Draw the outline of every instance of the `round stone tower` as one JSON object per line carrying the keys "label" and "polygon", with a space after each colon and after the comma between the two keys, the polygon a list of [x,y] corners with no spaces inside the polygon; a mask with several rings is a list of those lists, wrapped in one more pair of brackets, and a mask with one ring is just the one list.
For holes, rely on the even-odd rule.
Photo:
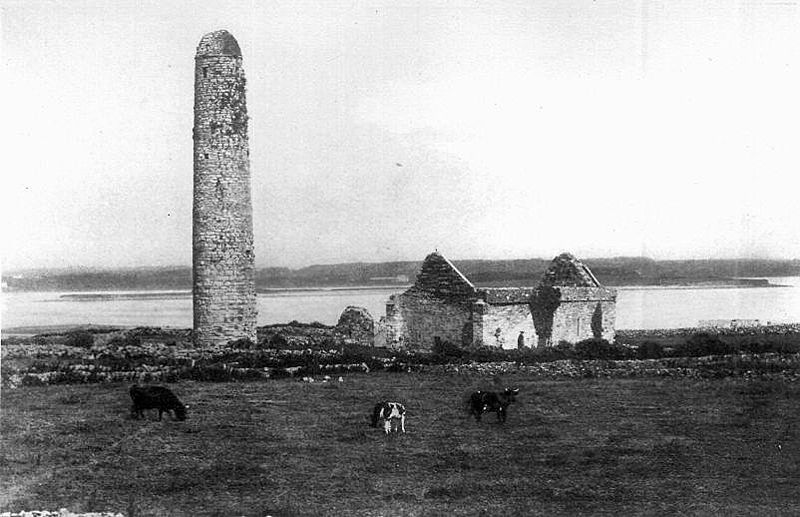
{"label": "round stone tower", "polygon": [[256,298],[254,276],[253,230],[249,164],[248,123],[245,95],[245,79],[240,48],[234,36],[221,29],[203,36],[198,46],[195,59],[194,144],[193,246],[193,306],[195,346],[221,345],[241,337],[256,341]]}

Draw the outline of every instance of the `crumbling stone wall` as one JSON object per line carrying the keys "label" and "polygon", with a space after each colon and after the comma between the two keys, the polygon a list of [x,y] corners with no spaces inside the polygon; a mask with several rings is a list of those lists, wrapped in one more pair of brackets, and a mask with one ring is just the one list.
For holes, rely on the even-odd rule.
{"label": "crumbling stone wall", "polygon": [[193,248],[193,284],[194,342],[196,346],[218,345],[241,338],[256,340],[256,296],[254,278],[253,231],[249,165],[248,122],[245,95],[245,79],[240,48],[233,36],[226,31],[217,31],[205,35],[199,43],[195,60],[194,147]]}
{"label": "crumbling stone wall", "polygon": [[375,330],[375,323],[373,318],[366,308],[353,306],[348,306],[341,314],[337,323],[337,330],[354,341],[370,346],[374,344]]}
{"label": "crumbling stone wall", "polygon": [[555,345],[560,341],[566,341],[572,343],[592,338],[601,338],[613,342],[615,334],[615,292],[610,289],[598,288],[594,289],[584,288],[573,288],[563,287],[562,292],[562,302],[556,310],[553,319],[553,340]]}
{"label": "crumbling stone wall", "polygon": [[473,318],[476,332],[473,344],[477,346],[492,346],[509,349],[517,348],[520,331],[524,332],[525,347],[534,347],[538,344],[529,302],[534,292],[534,288],[484,288],[478,290],[478,295],[485,304],[480,319],[476,314]]}
{"label": "crumbling stone wall", "polygon": [[431,350],[437,340],[448,341],[457,344],[470,344],[472,339],[472,323],[470,306],[462,304],[452,304],[445,300],[419,292],[408,292],[396,298],[395,312],[391,318],[387,311],[386,324],[391,329],[387,334],[387,341],[411,350]]}
{"label": "crumbling stone wall", "polygon": [[524,334],[526,347],[536,347],[538,342],[529,304],[510,304],[504,305],[490,306],[483,318],[482,344],[488,346],[497,346],[502,348],[511,349],[517,348],[517,341],[521,330]]}
{"label": "crumbling stone wall", "polygon": [[538,335],[538,346],[550,346],[563,341],[573,343],[592,338],[600,338],[613,341],[615,333],[616,293],[614,289],[599,287],[540,286],[531,302],[531,310]]}
{"label": "crumbling stone wall", "polygon": [[384,346],[394,348],[404,348],[405,343],[406,327],[405,320],[398,295],[392,294],[386,304],[386,311],[385,316],[381,318],[379,327],[376,334]]}
{"label": "crumbling stone wall", "polygon": [[530,309],[537,336],[537,347],[550,346],[553,344],[553,333],[555,312],[561,303],[561,291],[557,288],[545,285],[539,285],[536,289],[530,301]]}
{"label": "crumbling stone wall", "polygon": [[586,265],[569,253],[563,253],[554,258],[540,281],[530,302],[531,311],[538,336],[538,346],[549,346],[564,341],[572,343],[592,338],[601,338],[613,341],[614,335],[616,290],[603,287]]}

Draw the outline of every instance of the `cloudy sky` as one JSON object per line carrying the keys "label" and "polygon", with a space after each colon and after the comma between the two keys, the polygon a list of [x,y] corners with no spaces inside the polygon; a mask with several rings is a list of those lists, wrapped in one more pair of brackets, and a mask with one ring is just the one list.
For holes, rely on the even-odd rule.
{"label": "cloudy sky", "polygon": [[201,36],[225,27],[240,41],[247,77],[257,266],[287,266],[356,261],[418,260],[437,247],[452,259],[551,257],[567,249],[582,257],[641,255],[657,258],[800,257],[798,198],[800,99],[800,5],[799,1],[697,0],[381,2],[172,2],[150,1],[123,2],[0,0],[2,80],[2,267],[191,265],[193,56]]}

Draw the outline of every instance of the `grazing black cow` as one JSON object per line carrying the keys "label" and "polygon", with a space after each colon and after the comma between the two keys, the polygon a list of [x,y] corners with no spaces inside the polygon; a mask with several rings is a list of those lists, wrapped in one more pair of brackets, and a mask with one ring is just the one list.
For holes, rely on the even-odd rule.
{"label": "grazing black cow", "polygon": [[186,419],[187,413],[187,406],[181,403],[171,390],[162,386],[143,386],[133,385],[130,389],[130,394],[133,404],[131,411],[132,418],[139,418],[144,417],[143,409],[159,409],[158,420],[160,421],[164,412],[174,411],[174,419],[182,421]]}
{"label": "grazing black cow", "polygon": [[404,406],[397,402],[387,402],[383,401],[376,404],[374,408],[372,416],[371,427],[377,427],[379,419],[383,419],[384,423],[384,430],[387,435],[393,429],[392,422],[399,422],[401,431],[405,433],[404,423],[406,410]]}
{"label": "grazing black cow", "polygon": [[474,415],[477,421],[481,421],[481,415],[486,412],[496,412],[497,416],[498,422],[505,422],[507,415],[507,409],[509,405],[516,400],[515,396],[519,393],[519,389],[506,388],[502,393],[483,391],[478,391],[471,394],[469,401],[469,407],[470,413]]}

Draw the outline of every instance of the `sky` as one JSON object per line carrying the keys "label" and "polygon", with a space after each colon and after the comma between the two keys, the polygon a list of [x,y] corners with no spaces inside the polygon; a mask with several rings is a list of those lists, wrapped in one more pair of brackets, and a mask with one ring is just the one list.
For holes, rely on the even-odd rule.
{"label": "sky", "polygon": [[550,258],[566,250],[580,257],[643,256],[659,259],[704,258],[800,258],[800,218],[797,211],[800,103],[800,1],[697,0],[541,1],[212,2],[0,0],[0,40],[3,165],[0,170],[1,268],[166,266],[191,264],[193,72],[196,45],[205,33],[227,28],[242,47],[247,84],[256,266],[294,267],[328,263],[420,260],[436,248],[451,259]]}

